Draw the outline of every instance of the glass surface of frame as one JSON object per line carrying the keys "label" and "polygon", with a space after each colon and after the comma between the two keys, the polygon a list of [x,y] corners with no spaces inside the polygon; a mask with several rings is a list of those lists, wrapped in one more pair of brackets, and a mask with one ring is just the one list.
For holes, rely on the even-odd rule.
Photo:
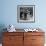
{"label": "glass surface of frame", "polygon": [[35,5],[18,5],[17,8],[17,22],[19,22],[24,23],[22,22],[26,23],[27,21],[27,23],[31,22],[35,22]]}

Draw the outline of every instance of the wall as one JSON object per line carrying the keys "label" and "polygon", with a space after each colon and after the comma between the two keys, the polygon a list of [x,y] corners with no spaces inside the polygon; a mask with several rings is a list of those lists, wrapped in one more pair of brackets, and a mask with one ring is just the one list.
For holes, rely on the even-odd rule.
{"label": "wall", "polygon": [[[46,18],[46,11],[45,13],[46,9],[45,10],[46,6],[45,3],[46,5],[46,0],[37,0],[39,1],[35,0],[30,0],[32,1],[28,0],[1,0],[1,8],[0,21],[0,26],[2,24],[6,26],[10,24],[12,24],[17,28],[27,28],[31,27],[29,28],[34,27],[40,27],[38,26],[45,28],[46,28],[46,20],[45,22]],[[35,23],[18,23],[17,20],[17,5],[35,5]]]}
{"label": "wall", "polygon": [[[17,0],[5,0],[3,1],[4,0],[1,1],[2,3],[1,2],[2,6],[2,11],[4,11],[0,13],[2,13],[1,16],[1,21],[0,22],[7,26],[7,25],[12,24],[14,24],[16,28],[24,28],[33,27],[31,26],[35,27],[39,26],[37,25],[38,23],[38,16],[37,18],[38,14],[36,17],[36,22],[34,23],[20,23],[22,24],[18,23],[17,22],[17,5],[21,4],[25,4],[25,3],[30,5],[35,3],[33,2],[35,1],[30,1],[26,0],[28,1],[24,0],[26,1],[20,0],[21,1]],[[30,2],[31,2],[31,3],[30,4]]]}

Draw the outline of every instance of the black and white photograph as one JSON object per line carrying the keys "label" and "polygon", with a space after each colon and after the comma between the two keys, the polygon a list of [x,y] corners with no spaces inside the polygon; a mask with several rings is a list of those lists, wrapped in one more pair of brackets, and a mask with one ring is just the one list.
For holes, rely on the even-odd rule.
{"label": "black and white photograph", "polygon": [[35,20],[35,5],[18,5],[17,10],[17,21],[20,22],[34,22]]}

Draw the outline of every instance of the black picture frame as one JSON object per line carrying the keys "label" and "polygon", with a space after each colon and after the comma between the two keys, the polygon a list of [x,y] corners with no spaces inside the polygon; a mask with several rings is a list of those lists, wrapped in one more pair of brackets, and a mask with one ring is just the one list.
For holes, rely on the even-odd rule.
{"label": "black picture frame", "polygon": [[17,22],[20,23],[30,23],[35,22],[35,5],[18,5],[17,8]]}

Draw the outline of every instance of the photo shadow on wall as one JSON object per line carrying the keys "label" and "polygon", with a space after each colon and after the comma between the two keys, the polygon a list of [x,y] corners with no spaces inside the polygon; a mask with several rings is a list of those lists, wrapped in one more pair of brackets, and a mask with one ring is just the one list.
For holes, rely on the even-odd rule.
{"label": "photo shadow on wall", "polygon": [[5,26],[4,24],[0,24],[0,43],[2,43],[2,39],[3,33],[4,32],[7,30],[5,29],[4,31]]}

